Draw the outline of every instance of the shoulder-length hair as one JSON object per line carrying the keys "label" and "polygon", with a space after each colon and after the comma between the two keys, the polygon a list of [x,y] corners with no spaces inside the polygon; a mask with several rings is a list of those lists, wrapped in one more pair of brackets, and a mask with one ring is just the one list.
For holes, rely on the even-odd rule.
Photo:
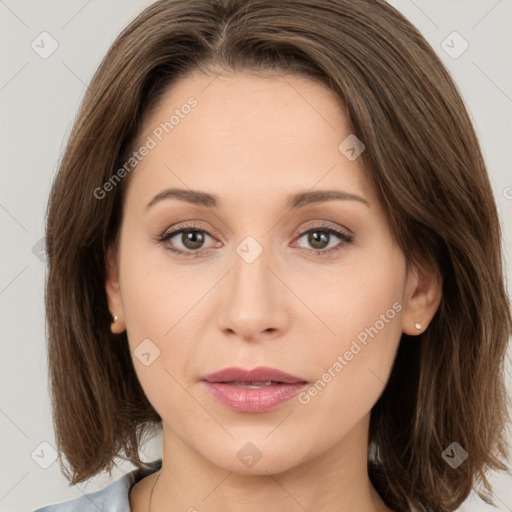
{"label": "shoulder-length hair", "polygon": [[[138,449],[144,436],[162,420],[146,398],[135,374],[127,342],[112,334],[105,288],[107,250],[115,243],[121,221],[124,192],[132,174],[114,183],[111,179],[132,155],[143,119],[175,82],[195,70],[272,71],[306,76],[326,86],[345,103],[353,132],[367,147],[360,157],[382,203],[393,233],[409,264],[429,264],[443,276],[442,301],[428,329],[417,338],[403,334],[388,385],[371,412],[369,477],[387,504],[396,510],[454,510],[476,486],[490,504],[492,489],[485,475],[489,469],[505,470],[508,453],[505,432],[509,416],[504,378],[504,362],[512,323],[503,277],[500,226],[494,199],[477,137],[460,94],[445,67],[417,29],[384,0],[159,0],[144,10],[116,39],[95,74],[86,93],[53,184],[48,204],[46,238],[49,270],[45,290],[51,394],[60,467],[73,485],[112,467],[117,456],[142,467]],[[456,470],[446,463],[441,454],[455,441],[470,455]],[[61,454],[65,455],[71,470],[65,468]]]}

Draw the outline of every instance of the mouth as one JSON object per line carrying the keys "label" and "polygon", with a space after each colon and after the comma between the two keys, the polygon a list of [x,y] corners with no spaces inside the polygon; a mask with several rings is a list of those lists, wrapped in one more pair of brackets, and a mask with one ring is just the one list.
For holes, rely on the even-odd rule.
{"label": "mouth", "polygon": [[262,366],[250,370],[236,367],[229,367],[203,377],[202,380],[212,383],[229,383],[239,385],[244,385],[267,386],[274,384],[286,384],[307,383],[306,380],[277,369]]}
{"label": "mouth", "polygon": [[285,384],[282,382],[278,381],[256,382],[233,381],[231,382],[225,382],[225,384],[229,384],[233,386],[239,387],[245,389],[260,389],[261,387],[265,387],[274,385]]}
{"label": "mouth", "polygon": [[308,384],[307,380],[276,369],[265,367],[260,367],[250,370],[232,367],[208,375],[201,379],[206,388],[217,401],[234,411],[249,413],[259,413],[271,411],[282,405],[293,398]]}

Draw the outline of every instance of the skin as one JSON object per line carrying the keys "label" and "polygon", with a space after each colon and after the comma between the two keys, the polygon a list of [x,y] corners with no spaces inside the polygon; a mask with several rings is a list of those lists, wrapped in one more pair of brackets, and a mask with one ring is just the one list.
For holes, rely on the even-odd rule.
{"label": "skin", "polygon": [[[135,369],[145,393],[163,421],[163,468],[152,498],[151,511],[238,511],[389,511],[371,485],[367,472],[369,419],[371,409],[382,392],[390,374],[402,332],[420,334],[413,324],[420,318],[423,331],[437,310],[441,294],[441,278],[430,269],[407,268],[404,255],[392,237],[384,212],[365,173],[361,157],[351,162],[337,147],[351,132],[342,102],[320,84],[295,75],[261,75],[245,72],[208,75],[196,72],[174,85],[145,121],[141,141],[193,95],[199,104],[141,161],[129,180],[118,246],[108,253],[106,289],[111,313],[118,315],[117,332],[126,328]],[[351,345],[352,341],[397,302],[402,308],[307,405],[295,398],[271,412],[252,414],[232,411],[213,399],[200,381],[201,377],[229,366],[252,368],[262,365],[277,368],[315,383]],[[154,242],[160,235],[192,220],[212,236],[204,234],[204,254],[188,258],[170,252],[169,246],[193,252],[195,246],[178,234],[164,244]],[[312,204],[294,212],[284,202],[290,193],[320,189],[344,191],[362,197],[365,202],[349,199]],[[170,187],[199,190],[219,195],[219,208],[196,206],[177,199],[165,199],[146,209],[153,196]],[[324,224],[354,236],[351,244],[329,235],[323,246],[313,244],[297,230],[315,228]],[[156,473],[135,484],[129,497],[132,511],[147,511]],[[264,250],[254,262],[248,264],[235,250],[248,235],[254,238]],[[146,337],[160,349],[160,355],[147,367],[132,353]],[[251,469],[240,462],[237,453],[248,441],[257,447],[262,457]],[[342,249],[331,257],[321,256],[318,252],[340,245]]]}

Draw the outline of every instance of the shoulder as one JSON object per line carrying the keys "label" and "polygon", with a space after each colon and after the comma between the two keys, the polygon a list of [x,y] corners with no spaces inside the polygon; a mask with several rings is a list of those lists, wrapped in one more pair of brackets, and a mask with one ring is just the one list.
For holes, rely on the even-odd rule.
{"label": "shoulder", "polygon": [[98,512],[98,510],[104,510],[110,512],[130,512],[129,497],[129,493],[132,486],[146,476],[160,469],[161,465],[161,459],[146,464],[146,468],[136,469],[126,474],[103,489],[97,492],[85,494],[79,498],[63,503],[45,506],[32,512]]}
{"label": "shoulder", "polygon": [[129,503],[130,473],[128,473],[105,488],[97,492],[85,494],[79,498],[63,503],[46,506],[33,512],[98,512],[98,510],[106,510],[113,512],[130,512]]}

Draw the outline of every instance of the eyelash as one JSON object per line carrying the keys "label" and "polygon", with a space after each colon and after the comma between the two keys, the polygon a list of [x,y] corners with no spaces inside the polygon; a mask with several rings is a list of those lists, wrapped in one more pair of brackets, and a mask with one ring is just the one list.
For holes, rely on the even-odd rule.
{"label": "eyelash", "polygon": [[[340,244],[330,249],[324,250],[320,250],[301,248],[308,254],[323,257],[333,257],[347,245],[353,243],[353,236],[335,229],[330,226],[324,225],[309,227],[303,230],[298,233],[300,238],[305,234],[316,231],[324,232],[333,235],[341,240]],[[172,231],[165,232],[157,239],[157,243],[164,243],[178,234],[188,231],[196,231],[204,233],[210,237],[214,238],[210,233],[194,223],[191,223],[180,226]],[[181,256],[192,258],[192,257],[198,257],[209,249],[202,249],[195,251],[185,251],[175,248],[165,247],[170,251]]]}

